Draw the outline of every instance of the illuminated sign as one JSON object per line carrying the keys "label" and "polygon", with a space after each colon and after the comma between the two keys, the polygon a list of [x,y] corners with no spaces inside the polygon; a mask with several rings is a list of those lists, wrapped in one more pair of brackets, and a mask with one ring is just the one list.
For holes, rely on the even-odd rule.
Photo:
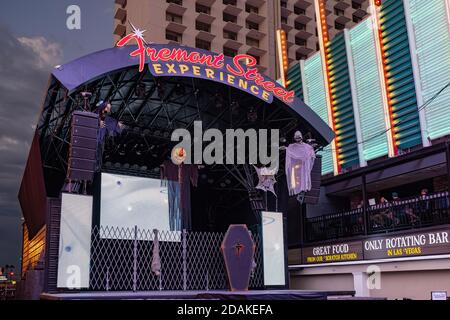
{"label": "illuminated sign", "polygon": [[285,103],[291,103],[295,95],[295,91],[289,91],[274,81],[259,73],[256,67],[257,61],[254,57],[246,54],[239,54],[232,58],[226,57],[222,54],[214,54],[209,51],[176,45],[170,44],[147,44],[143,38],[143,31],[136,30],[120,40],[116,45],[121,48],[134,39],[137,45],[137,49],[131,52],[130,56],[139,58],[139,71],[143,72],[145,64],[148,64],[149,71],[155,76],[176,76],[193,77],[205,79],[227,84],[251,94],[259,98],[268,103],[272,103],[274,95]]}
{"label": "illuminated sign", "polygon": [[363,258],[363,251],[362,247],[361,242],[345,242],[334,244],[303,248],[302,253],[303,258],[302,260],[304,264],[310,264],[340,262],[362,260]]}
{"label": "illuminated sign", "polygon": [[405,233],[399,235],[395,235],[379,237],[369,237],[360,241],[342,242],[306,247],[302,249],[302,263],[307,264],[317,264],[339,262],[347,262],[361,260],[369,260],[399,258],[405,258],[417,256],[448,254],[450,253],[450,241],[449,237],[450,229],[445,228],[427,232]]}

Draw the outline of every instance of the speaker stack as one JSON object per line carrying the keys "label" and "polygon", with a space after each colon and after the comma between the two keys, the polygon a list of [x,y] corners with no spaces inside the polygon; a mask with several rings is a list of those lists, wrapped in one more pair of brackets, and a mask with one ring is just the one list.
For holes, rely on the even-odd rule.
{"label": "speaker stack", "polygon": [[311,204],[317,204],[319,201],[321,183],[322,167],[322,156],[318,155],[316,155],[315,163],[311,172],[311,190],[305,193],[304,203]]}
{"label": "speaker stack", "polygon": [[69,155],[67,179],[74,181],[93,181],[95,169],[96,169],[97,153],[97,136],[99,128],[99,117],[96,113],[81,111],[75,111],[72,116],[71,129],[71,137]]}

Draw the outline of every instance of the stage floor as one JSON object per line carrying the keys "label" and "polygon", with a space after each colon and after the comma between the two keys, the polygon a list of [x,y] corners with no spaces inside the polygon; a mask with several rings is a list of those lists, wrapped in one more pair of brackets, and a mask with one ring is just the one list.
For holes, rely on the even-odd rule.
{"label": "stage floor", "polygon": [[144,291],[132,292],[124,291],[116,292],[112,291],[104,292],[88,292],[66,293],[43,293],[40,299],[47,300],[326,300],[332,297],[354,297],[355,291],[319,291],[297,290],[252,290],[250,291],[235,292],[225,291]]}

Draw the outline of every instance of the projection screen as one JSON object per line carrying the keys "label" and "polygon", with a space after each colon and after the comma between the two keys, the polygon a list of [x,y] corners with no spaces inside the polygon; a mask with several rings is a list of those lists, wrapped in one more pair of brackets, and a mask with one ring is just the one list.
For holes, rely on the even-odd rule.
{"label": "projection screen", "polygon": [[[144,230],[147,232],[146,236],[137,234],[139,239],[149,239],[149,235],[153,229],[157,229],[161,231],[166,231],[171,230],[169,220],[169,208],[167,187],[161,186],[161,180],[157,179],[147,178],[106,173],[102,173],[100,223],[103,230],[115,228],[133,230],[137,226],[139,230]],[[127,239],[133,238],[132,233],[120,233],[102,232],[102,238]]]}

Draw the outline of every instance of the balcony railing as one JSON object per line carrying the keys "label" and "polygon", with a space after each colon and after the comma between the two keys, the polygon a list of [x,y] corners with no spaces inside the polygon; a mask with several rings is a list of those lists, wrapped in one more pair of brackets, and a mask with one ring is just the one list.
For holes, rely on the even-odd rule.
{"label": "balcony railing", "polygon": [[450,223],[450,205],[448,192],[442,192],[423,197],[417,197],[391,203],[368,206],[365,211],[361,208],[349,211],[335,213],[306,219],[305,224],[305,242],[311,242],[318,241],[369,234],[383,233],[442,224]]}

